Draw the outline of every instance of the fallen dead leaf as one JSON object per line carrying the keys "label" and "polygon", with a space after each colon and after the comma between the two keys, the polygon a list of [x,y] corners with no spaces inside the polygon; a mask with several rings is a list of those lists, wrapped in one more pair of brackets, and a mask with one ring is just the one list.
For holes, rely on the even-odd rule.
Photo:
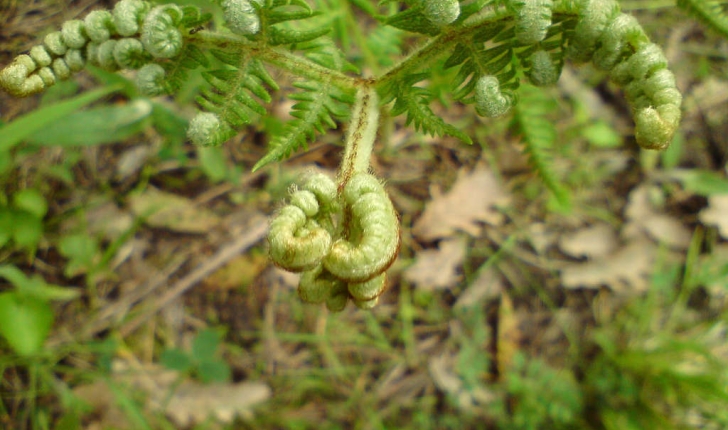
{"label": "fallen dead leaf", "polygon": [[417,238],[428,241],[451,236],[457,231],[463,231],[473,236],[479,236],[482,227],[479,223],[483,222],[493,225],[501,225],[505,218],[495,207],[509,204],[510,198],[503,189],[492,171],[486,167],[481,166],[468,173],[463,169],[458,174],[458,178],[450,190],[446,194],[441,194],[433,189],[433,196],[422,214],[413,227],[412,232]]}
{"label": "fallen dead leaf", "polygon": [[728,194],[724,195],[718,195],[710,196],[708,200],[708,207],[700,212],[699,217],[701,221],[706,224],[715,225],[718,229],[719,233],[724,239],[728,239]]}
{"label": "fallen dead leaf", "polygon": [[692,235],[691,231],[676,218],[664,213],[651,203],[650,194],[652,189],[652,185],[642,184],[636,188],[630,193],[629,202],[624,213],[628,221],[623,230],[623,237],[628,238],[639,238],[645,234],[652,239],[675,249],[684,250],[689,247]]}
{"label": "fallen dead leaf", "polygon": [[500,296],[504,286],[502,278],[493,267],[487,267],[484,269],[480,269],[477,277],[463,292],[458,298],[454,306],[455,309],[480,305],[485,301],[494,299]]}
{"label": "fallen dead leaf", "polygon": [[606,224],[597,224],[571,233],[563,235],[559,241],[559,247],[565,253],[573,257],[586,257],[590,259],[603,257],[609,254],[615,250],[617,246],[617,235],[614,229],[610,226]]}
{"label": "fallen dead leaf", "polygon": [[132,196],[129,201],[131,211],[138,217],[144,217],[147,224],[153,227],[163,228],[177,232],[202,234],[219,225],[221,221],[218,216],[188,199],[150,187],[140,194]]}
{"label": "fallen dead leaf", "polygon": [[179,373],[155,365],[135,365],[131,367],[118,359],[113,365],[113,388],[105,381],[99,381],[74,388],[74,394],[87,403],[100,415],[101,427],[132,428],[125,418],[118,405],[118,394],[121,389],[129,396],[129,390],[144,392],[146,400],[146,409],[153,413],[162,412],[180,428],[184,428],[207,421],[211,416],[222,423],[231,423],[236,417],[250,419],[254,407],[270,398],[272,389],[264,383],[248,381],[240,383],[222,384],[204,384],[194,381],[186,380],[178,384]]}
{"label": "fallen dead leaf", "polygon": [[570,289],[581,288],[597,289],[604,285],[619,294],[632,295],[640,294],[646,291],[649,285],[649,276],[652,272],[656,253],[656,245],[646,240],[637,240],[609,255],[586,263],[578,263],[567,265],[561,272],[563,286]]}
{"label": "fallen dead leaf", "polygon": [[249,420],[252,416],[252,408],[270,398],[271,390],[267,385],[259,382],[246,382],[234,384],[217,384],[203,385],[196,382],[186,381],[176,389],[170,398],[164,410],[167,416],[175,422],[179,427],[185,427],[203,422],[212,416],[222,423],[230,423],[237,417]]}
{"label": "fallen dead leaf", "polygon": [[462,264],[466,253],[466,238],[454,238],[441,241],[439,245],[439,249],[425,250],[418,252],[415,263],[404,271],[404,277],[407,281],[413,283],[418,289],[429,291],[450,288],[456,285],[460,281],[460,276],[457,272],[458,267]]}
{"label": "fallen dead leaf", "polygon": [[483,386],[470,387],[467,390],[462,380],[456,373],[454,367],[457,359],[453,354],[445,353],[429,359],[428,366],[430,374],[435,385],[438,389],[451,396],[455,400],[458,407],[464,410],[468,410],[478,406],[490,403],[496,399],[496,395]]}

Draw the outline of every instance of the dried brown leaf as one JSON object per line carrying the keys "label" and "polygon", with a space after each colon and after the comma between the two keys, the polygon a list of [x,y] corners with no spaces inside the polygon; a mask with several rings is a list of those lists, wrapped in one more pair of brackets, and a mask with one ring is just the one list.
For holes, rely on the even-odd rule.
{"label": "dried brown leaf", "polygon": [[206,209],[197,205],[189,199],[173,194],[164,192],[150,187],[142,193],[131,197],[129,202],[131,210],[136,216],[145,218],[147,224],[153,227],[163,228],[178,232],[203,234],[221,223],[218,216]]}
{"label": "dried brown leaf", "polygon": [[422,290],[433,290],[450,288],[456,285],[460,279],[457,269],[463,262],[466,252],[466,241],[463,237],[440,241],[439,249],[427,250],[420,251],[417,255],[415,264],[406,269],[404,273],[404,278]]}
{"label": "dried brown leaf", "polygon": [[585,263],[578,263],[567,265],[561,272],[563,286],[570,289],[581,288],[587,288],[596,289],[605,286],[620,294],[635,295],[646,291],[649,284],[649,276],[652,272],[656,251],[656,246],[647,240],[639,240],[631,243],[608,256]]}
{"label": "dried brown leaf", "polygon": [[415,224],[412,230],[413,234],[420,239],[428,241],[451,236],[458,231],[463,231],[473,236],[479,236],[482,227],[479,223],[483,222],[493,225],[499,225],[503,223],[504,217],[495,207],[509,204],[510,198],[490,169],[481,166],[470,172],[460,170],[458,178],[452,188],[445,194],[434,193],[432,200],[428,203],[422,215]]}
{"label": "dried brown leaf", "polygon": [[485,301],[499,297],[504,288],[503,280],[493,267],[487,267],[480,270],[476,278],[463,292],[458,298],[454,306],[456,308],[469,307],[482,304]]}
{"label": "dried brown leaf", "polygon": [[719,233],[723,238],[728,239],[728,195],[715,195],[709,197],[708,207],[700,212],[699,217],[702,223],[714,225],[718,228]]}
{"label": "dried brown leaf", "polygon": [[559,242],[559,246],[563,252],[573,257],[586,257],[591,259],[605,256],[614,251],[617,246],[617,235],[614,229],[610,226],[606,224],[597,224],[562,236]]}
{"label": "dried brown leaf", "polygon": [[628,221],[623,230],[623,236],[629,238],[637,238],[646,235],[656,241],[667,245],[675,249],[685,250],[689,247],[692,234],[690,230],[676,218],[666,214],[652,203],[650,196],[653,189],[650,185],[642,184],[631,192],[625,213]]}

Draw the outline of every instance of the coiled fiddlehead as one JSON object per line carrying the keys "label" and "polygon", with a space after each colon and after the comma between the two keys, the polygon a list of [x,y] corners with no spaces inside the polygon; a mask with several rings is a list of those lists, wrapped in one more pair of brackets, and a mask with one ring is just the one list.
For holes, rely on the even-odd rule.
{"label": "coiled fiddlehead", "polygon": [[331,190],[335,196],[336,187],[328,177],[321,175],[317,175],[314,180],[309,179],[304,184],[304,188],[292,194],[290,204],[281,209],[271,223],[268,237],[271,258],[275,264],[289,271],[298,272],[312,269],[319,265],[331,249],[332,240],[330,232],[318,223],[317,219],[324,219],[331,210],[330,206],[333,201]]}
{"label": "coiled fiddlehead", "polygon": [[350,214],[348,237],[342,237],[335,242],[323,262],[327,270],[339,278],[348,282],[361,282],[366,281],[380,274],[389,267],[397,254],[399,245],[399,224],[397,216],[384,188],[377,178],[367,173],[360,173],[353,176],[346,184],[342,193],[345,209]]}
{"label": "coiled fiddlehead", "polygon": [[662,149],[668,146],[680,121],[682,96],[676,87],[674,77],[667,67],[667,60],[659,47],[651,43],[635,19],[619,12],[618,6],[615,2],[602,0],[585,0],[581,2],[580,17],[569,43],[568,53],[571,58],[578,62],[593,61],[597,67],[609,71],[611,79],[619,85],[624,87],[627,100],[631,107],[635,123],[635,138],[640,145],[649,149]]}
{"label": "coiled fiddlehead", "polygon": [[[83,20],[71,20],[63,24],[61,31],[52,32],[45,37],[42,44],[31,48],[29,55],[17,57],[15,61],[0,72],[0,85],[10,94],[23,97],[42,91],[59,80],[67,78],[84,67],[87,61],[112,72],[121,69],[137,69],[154,61],[173,58],[179,54],[183,46],[183,39],[180,27],[185,14],[181,8],[175,5],[165,5],[151,8],[148,2],[138,0],[121,0],[111,12],[102,10],[92,11]],[[193,8],[188,13],[199,16],[199,11]]]}
{"label": "coiled fiddlehead", "polygon": [[513,94],[509,92],[502,92],[498,78],[494,76],[482,76],[476,84],[475,94],[476,110],[479,115],[489,117],[496,117],[504,115],[512,107],[515,102],[515,98]]}
{"label": "coiled fiddlehead", "polygon": [[183,17],[183,12],[177,5],[165,5],[153,8],[144,19],[141,28],[141,41],[147,51],[153,56],[157,58],[172,58],[179,54],[183,45],[182,35],[178,27]]}
{"label": "coiled fiddlehead", "polygon": [[[301,189],[293,192],[289,204],[279,211],[271,224],[268,237],[271,258],[275,264],[290,271],[302,272],[298,293],[302,300],[311,303],[326,303],[328,308],[334,311],[342,310],[350,297],[358,307],[367,309],[374,306],[385,287],[385,272],[397,256],[399,244],[399,221],[383,186],[372,174],[358,173],[350,178],[339,195],[333,181],[323,174],[311,175],[303,181]],[[332,236],[338,238],[332,243]]]}

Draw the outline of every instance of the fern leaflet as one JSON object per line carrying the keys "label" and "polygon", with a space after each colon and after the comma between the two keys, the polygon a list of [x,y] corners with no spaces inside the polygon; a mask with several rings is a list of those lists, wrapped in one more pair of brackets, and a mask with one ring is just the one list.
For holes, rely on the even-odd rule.
{"label": "fern leaflet", "polygon": [[389,94],[393,94],[396,100],[391,112],[395,116],[407,112],[406,125],[413,123],[416,130],[421,130],[433,136],[440,136],[449,135],[455,137],[468,144],[472,144],[470,137],[455,127],[447,123],[430,109],[429,105],[432,97],[429,90],[421,87],[413,86],[416,82],[429,78],[427,74],[417,74],[409,76],[397,83],[395,88],[385,91]]}
{"label": "fern leaflet", "polygon": [[724,37],[728,38],[728,14],[723,10],[722,2],[715,0],[677,0],[677,6],[689,12],[695,16],[701,21],[716,31]]}
{"label": "fern leaflet", "polygon": [[528,156],[530,164],[547,187],[553,194],[561,206],[565,208],[570,207],[570,195],[567,189],[562,185],[553,169],[554,164],[552,154],[557,135],[554,124],[545,117],[552,109],[549,99],[545,97],[542,91],[534,87],[525,86],[520,89],[521,101],[514,109],[513,125],[520,135],[525,146],[524,151]]}
{"label": "fern leaflet", "polygon": [[[269,152],[253,166],[254,171],[272,162],[283,160],[293,152],[301,148],[307,148],[308,142],[313,141],[317,133],[323,133],[328,129],[336,128],[335,118],[343,119],[349,115],[349,105],[353,103],[352,96],[333,85],[330,81],[319,82],[304,80],[293,85],[303,91],[288,96],[297,102],[292,108],[291,114],[294,118],[285,125],[282,133],[271,140]],[[306,56],[318,64],[331,69],[340,70],[345,66],[342,54],[333,44],[330,40],[320,40],[309,45],[300,46],[307,49]]]}

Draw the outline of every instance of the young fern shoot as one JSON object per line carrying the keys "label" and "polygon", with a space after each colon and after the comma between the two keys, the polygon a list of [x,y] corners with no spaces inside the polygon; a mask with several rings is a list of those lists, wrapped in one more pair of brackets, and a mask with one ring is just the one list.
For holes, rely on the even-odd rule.
{"label": "young fern shoot", "polygon": [[[72,20],[0,71],[0,87],[13,96],[24,97],[40,92],[92,64],[107,70],[136,69],[136,83],[141,93],[152,97],[178,92],[191,70],[200,69],[205,82],[198,91],[196,101],[199,111],[189,122],[188,137],[195,145],[221,145],[245,126],[267,115],[278,88],[273,68],[295,77],[291,119],[272,140],[269,152],[254,168],[282,160],[341,123],[348,122],[342,165],[335,180],[321,174],[308,175],[290,197],[290,202],[272,218],[269,237],[271,259],[280,267],[302,273],[298,291],[301,299],[341,311],[350,300],[363,309],[373,307],[386,285],[386,270],[396,258],[399,246],[399,219],[381,181],[370,173],[369,164],[378,131],[380,110],[388,109],[391,116],[406,114],[406,123],[434,136],[451,135],[470,144],[470,137],[435,114],[429,105],[434,97],[425,84],[436,69],[457,69],[449,87],[452,99],[473,106],[476,113],[490,118],[505,115],[518,106],[520,82],[527,81],[537,86],[555,85],[566,60],[581,63],[590,62],[609,73],[611,80],[623,88],[634,118],[636,143],[648,149],[664,149],[671,141],[680,121],[682,98],[661,48],[651,42],[635,18],[621,12],[617,0],[410,0],[390,16],[374,16],[383,24],[420,35],[423,43],[379,76],[361,76],[328,36],[330,20],[315,20],[316,11],[304,0],[210,0],[210,10],[221,9],[225,27],[211,28],[211,14],[196,7],[171,3],[160,5],[142,0],[120,0],[112,11],[94,10],[82,20]],[[538,110],[518,109],[515,116],[535,169],[555,194],[564,194],[548,167],[551,132],[543,135],[545,120],[531,121],[528,115],[540,115]],[[707,11],[695,1],[680,2],[703,17]]]}

